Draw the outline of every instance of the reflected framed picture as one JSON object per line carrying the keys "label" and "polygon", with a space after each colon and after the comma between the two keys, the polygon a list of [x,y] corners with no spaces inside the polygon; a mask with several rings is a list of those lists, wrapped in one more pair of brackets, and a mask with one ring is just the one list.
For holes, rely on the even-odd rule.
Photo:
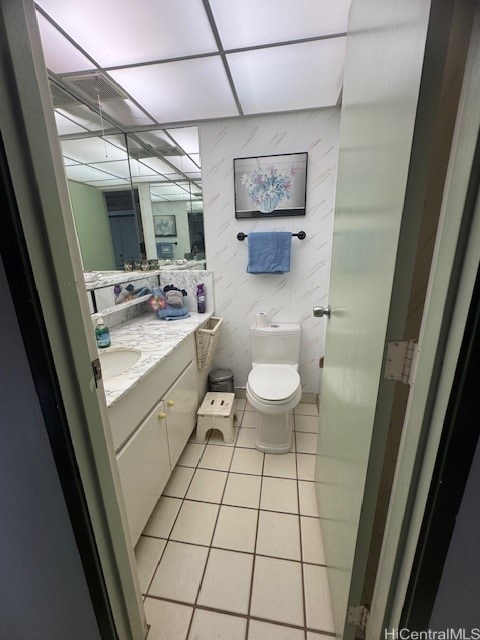
{"label": "reflected framed picture", "polygon": [[235,216],[237,219],[294,216],[303,216],[306,212],[306,187],[308,152],[300,153],[234,159]]}
{"label": "reflected framed picture", "polygon": [[155,236],[158,237],[172,237],[177,235],[176,224],[176,219],[175,215],[156,215],[154,214],[153,218],[154,222]]}

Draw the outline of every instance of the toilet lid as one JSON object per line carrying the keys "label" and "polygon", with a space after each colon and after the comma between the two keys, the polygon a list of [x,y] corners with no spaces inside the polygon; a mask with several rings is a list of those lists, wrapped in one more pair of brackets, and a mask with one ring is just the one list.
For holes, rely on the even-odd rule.
{"label": "toilet lid", "polygon": [[300,383],[300,379],[297,371],[291,365],[264,365],[260,364],[253,368],[248,377],[248,382],[252,390],[258,397],[266,400],[275,401],[288,400],[297,390]]}

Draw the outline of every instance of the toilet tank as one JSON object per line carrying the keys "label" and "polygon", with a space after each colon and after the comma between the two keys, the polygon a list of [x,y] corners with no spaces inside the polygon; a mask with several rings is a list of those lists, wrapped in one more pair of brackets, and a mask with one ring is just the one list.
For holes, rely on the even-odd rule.
{"label": "toilet tank", "polygon": [[260,327],[252,326],[250,329],[250,336],[252,359],[252,363],[259,364],[299,364],[301,333],[301,328],[300,324],[287,323],[272,323],[265,327]]}

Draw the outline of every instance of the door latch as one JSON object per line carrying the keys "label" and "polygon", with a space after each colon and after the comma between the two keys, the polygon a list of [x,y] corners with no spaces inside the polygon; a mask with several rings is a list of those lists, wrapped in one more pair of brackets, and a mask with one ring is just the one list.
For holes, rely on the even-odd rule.
{"label": "door latch", "polygon": [[93,373],[96,388],[98,388],[98,382],[102,377],[102,371],[100,361],[98,357],[91,362]]}
{"label": "door latch", "polygon": [[321,318],[321,317],[326,316],[329,318],[331,317],[331,308],[329,304],[325,309],[323,306],[315,307],[313,309],[313,316]]}

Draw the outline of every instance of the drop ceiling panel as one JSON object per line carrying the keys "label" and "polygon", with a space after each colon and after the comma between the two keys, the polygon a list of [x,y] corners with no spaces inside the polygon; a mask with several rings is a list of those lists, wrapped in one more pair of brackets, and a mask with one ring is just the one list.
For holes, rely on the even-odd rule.
{"label": "drop ceiling panel", "polygon": [[233,96],[231,92],[223,65],[219,56],[124,69],[109,73],[131,95],[140,103],[160,122],[179,122],[183,120],[197,120],[238,115]]}
{"label": "drop ceiling panel", "polygon": [[166,185],[156,185],[151,187],[153,188],[150,190],[158,195],[164,196],[181,195],[187,195],[189,198],[189,193],[182,188],[174,184],[170,184]]}
{"label": "drop ceiling panel", "polygon": [[173,165],[183,172],[190,171],[194,171],[198,170],[197,165],[187,156],[169,156],[168,159]]}
{"label": "drop ceiling panel", "polygon": [[97,137],[72,140],[67,140],[61,141],[62,149],[64,154],[73,159],[85,163],[102,162],[108,160],[125,160],[127,156],[125,149],[120,148],[107,140]]}
{"label": "drop ceiling panel", "polygon": [[141,160],[142,163],[161,174],[167,176],[178,175],[175,169],[170,166],[165,162],[158,158],[146,158]]}
{"label": "drop ceiling panel", "polygon": [[141,176],[132,176],[134,177],[132,179],[134,183],[151,183],[153,179],[156,182],[162,181],[162,179],[164,183],[168,183],[170,180],[170,178],[163,178],[157,174],[154,175],[146,176],[139,175]]}
{"label": "drop ceiling panel", "polygon": [[145,164],[134,159],[130,159],[130,168],[133,179],[142,178],[146,178],[148,177],[150,181],[154,180],[158,177],[158,173],[154,170]]}
{"label": "drop ceiling panel", "polygon": [[136,136],[146,144],[154,148],[159,148],[168,150],[174,148],[175,144],[172,140],[167,134],[164,130],[156,130],[152,131],[144,132],[140,133],[136,133]]}
{"label": "drop ceiling panel", "polygon": [[102,121],[98,115],[86,106],[82,104],[77,105],[70,105],[59,108],[56,111],[62,115],[64,115],[85,128],[90,131],[97,131],[102,129]]}
{"label": "drop ceiling panel", "polygon": [[80,182],[111,179],[113,177],[103,171],[98,170],[88,165],[75,165],[73,166],[67,166],[66,171],[67,177],[72,180]]}
{"label": "drop ceiling panel", "polygon": [[102,110],[116,120],[122,125],[127,126],[140,126],[154,124],[153,120],[144,114],[142,110],[137,107],[133,101],[128,99],[124,100],[119,99],[117,100],[110,100],[102,103]]}
{"label": "drop ceiling panel", "polygon": [[64,135],[76,133],[81,133],[86,131],[86,129],[67,118],[56,111],[54,113],[57,129],[59,135]]}
{"label": "drop ceiling panel", "polygon": [[179,146],[189,155],[199,153],[199,148],[198,127],[185,127],[183,128],[167,129],[168,133],[172,136]]}
{"label": "drop ceiling panel", "polygon": [[327,40],[231,54],[227,58],[240,100],[246,114],[286,111],[298,109],[333,106],[337,103],[342,85],[346,38],[340,37]]}
{"label": "drop ceiling panel", "polygon": [[38,4],[83,48],[103,67],[122,65],[208,52],[216,50],[215,41],[201,0],[144,0],[140,3],[135,3],[129,0],[84,0],[75,3],[64,0],[38,0]]}
{"label": "drop ceiling panel", "polygon": [[336,33],[346,32],[350,0],[227,0],[209,0],[224,49],[239,48],[270,43],[301,39]]}
{"label": "drop ceiling panel", "polygon": [[37,16],[44,54],[46,65],[50,70],[57,74],[66,73],[64,72],[86,70],[95,68],[95,66],[48,21],[42,15],[37,12]]}
{"label": "drop ceiling panel", "polygon": [[202,167],[201,166],[200,154],[196,153],[198,154],[189,154],[191,159],[196,163],[198,167]]}
{"label": "drop ceiling panel", "polygon": [[185,172],[185,175],[193,180],[200,180],[201,178],[201,172],[199,171],[195,172]]}
{"label": "drop ceiling panel", "polygon": [[122,161],[115,161],[96,163],[92,163],[90,166],[108,173],[120,178],[130,179],[130,175],[129,168],[127,159]]}
{"label": "drop ceiling panel", "polygon": [[108,180],[101,180],[89,181],[85,182],[91,186],[94,186],[101,189],[106,187],[117,186],[126,186],[130,187],[130,181],[125,179],[117,178],[113,178]]}

